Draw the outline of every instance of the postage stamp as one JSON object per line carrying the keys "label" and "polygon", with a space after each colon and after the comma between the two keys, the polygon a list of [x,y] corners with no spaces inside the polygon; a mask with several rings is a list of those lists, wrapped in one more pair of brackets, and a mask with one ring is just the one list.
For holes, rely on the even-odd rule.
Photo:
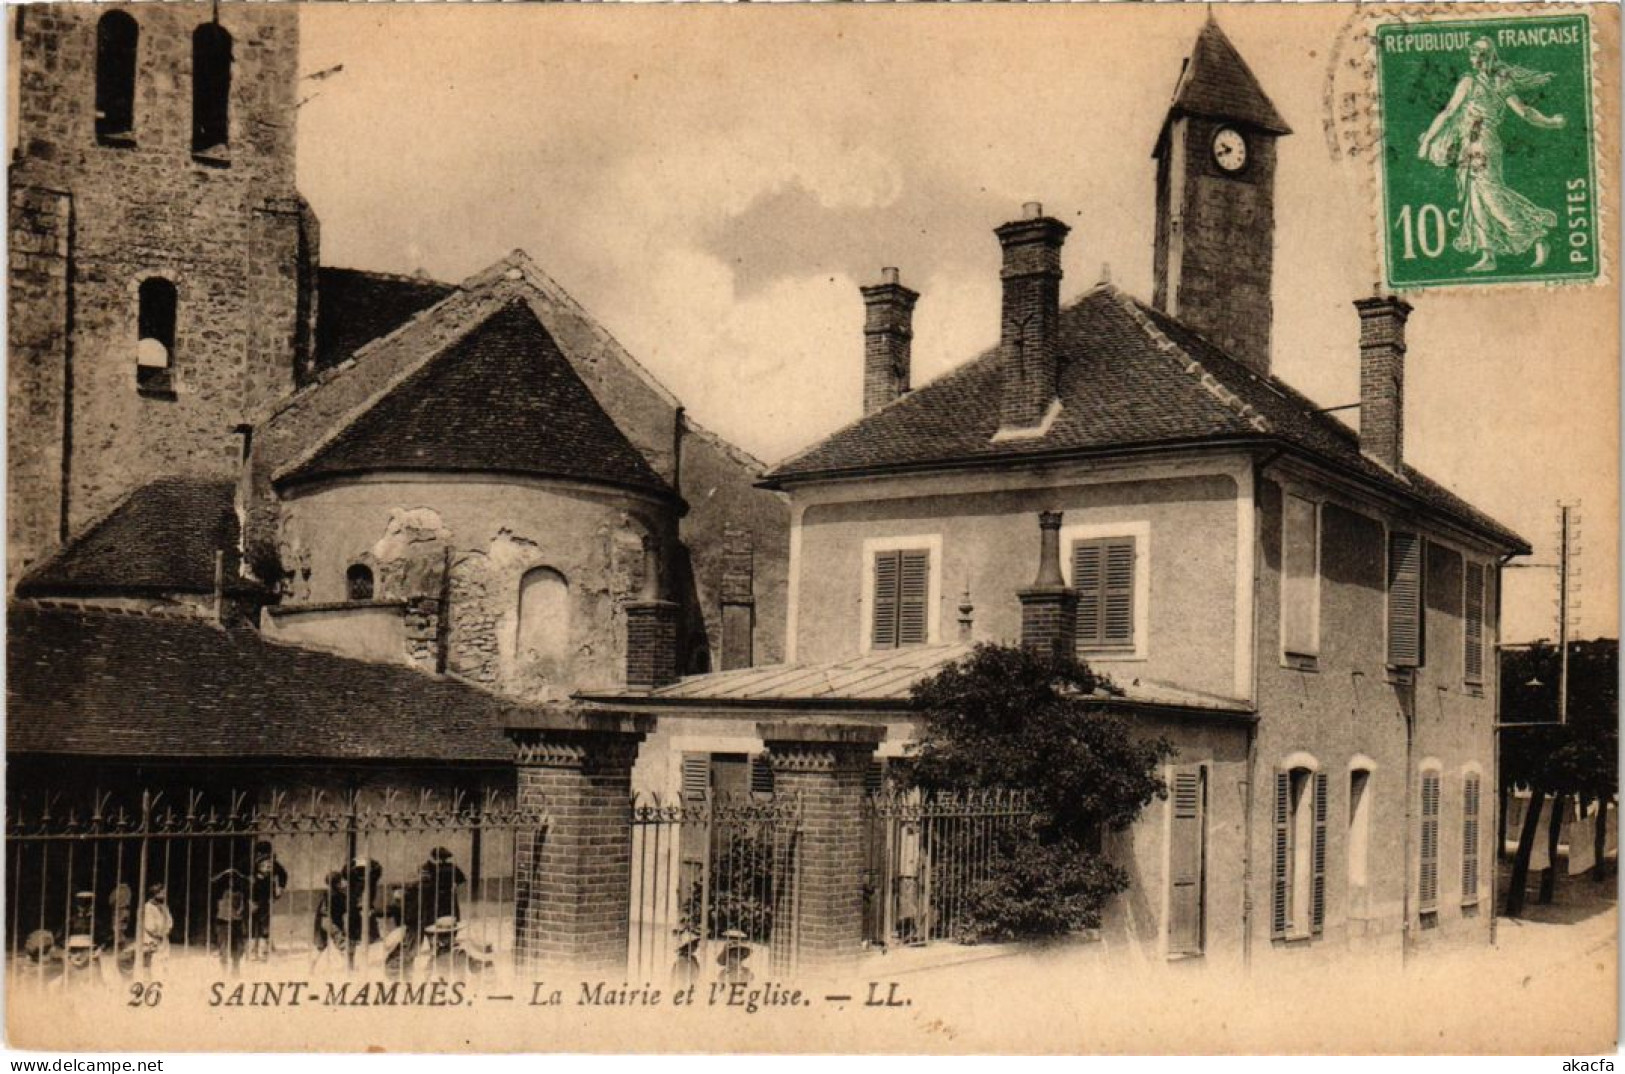
{"label": "postage stamp", "polygon": [[1594,280],[1600,267],[1589,17],[1581,12],[1548,17],[1394,22],[1377,27],[1375,34],[1381,112],[1383,235],[1387,282],[1392,288]]}

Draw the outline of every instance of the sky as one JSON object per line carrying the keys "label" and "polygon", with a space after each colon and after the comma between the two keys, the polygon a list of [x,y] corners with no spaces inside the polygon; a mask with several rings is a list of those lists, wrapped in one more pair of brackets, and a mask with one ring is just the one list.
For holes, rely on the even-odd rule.
{"label": "sky", "polygon": [[[1195,5],[657,5],[314,5],[303,11],[301,70],[307,77],[299,120],[299,185],[321,219],[323,263],[460,280],[521,247],[687,405],[693,419],[772,463],[859,416],[863,309],[858,290],[892,265],[916,291],[914,384],[939,376],[997,341],[999,248],[991,230],[1034,200],[1073,227],[1064,252],[1063,301],[1108,275],[1120,288],[1150,299],[1153,209],[1152,148],[1180,69],[1205,16]],[[1582,502],[1580,636],[1617,636],[1618,297],[1603,287],[1462,289],[1414,294],[1406,375],[1406,459],[1530,539],[1535,564],[1555,563],[1557,501]],[[1358,401],[1356,299],[1377,283],[1373,177],[1351,5],[1222,5],[1217,17],[1295,132],[1279,145],[1273,370],[1326,407]],[[1536,567],[1509,571],[1503,623],[1509,642],[1555,634],[1555,572]]]}

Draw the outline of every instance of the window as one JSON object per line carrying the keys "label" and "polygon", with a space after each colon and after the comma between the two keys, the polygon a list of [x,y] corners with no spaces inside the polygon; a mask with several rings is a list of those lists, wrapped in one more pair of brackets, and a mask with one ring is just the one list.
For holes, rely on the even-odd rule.
{"label": "window", "polygon": [[1424,770],[1421,779],[1421,828],[1418,882],[1418,905],[1422,926],[1426,928],[1436,924],[1438,894],[1440,774],[1437,770]]}
{"label": "window", "polygon": [[1424,665],[1425,652],[1423,539],[1414,534],[1396,532],[1390,534],[1388,564],[1388,664],[1396,668],[1415,668]]}
{"label": "window", "polygon": [[558,661],[566,657],[569,645],[570,611],[568,583],[562,574],[548,567],[537,567],[526,572],[521,580],[515,650],[516,656],[523,661],[546,660]]}
{"label": "window", "polygon": [[930,552],[924,549],[900,549],[875,552],[873,563],[873,586],[871,647],[877,649],[923,644],[929,640],[928,608],[930,564]]}
{"label": "window", "polygon": [[1348,882],[1351,892],[1361,892],[1367,887],[1371,807],[1369,787],[1371,772],[1366,769],[1355,769],[1350,772],[1349,789],[1348,846]]}
{"label": "window", "polygon": [[193,34],[193,125],[192,151],[196,154],[216,155],[224,152],[229,142],[229,104],[232,70],[232,37],[219,23],[209,22],[199,26]]}
{"label": "window", "polygon": [[1462,897],[1461,904],[1464,908],[1477,906],[1479,901],[1479,832],[1481,776],[1477,771],[1469,771],[1464,775],[1463,792],[1462,879]]}
{"label": "window", "polygon": [[1486,587],[1487,573],[1482,564],[1468,563],[1465,570],[1464,626],[1465,649],[1464,656],[1464,679],[1467,685],[1478,686],[1483,684],[1484,674]]}
{"label": "window", "polygon": [[354,564],[347,569],[346,576],[347,598],[351,601],[371,601],[374,596],[374,578],[372,570],[364,564]]}
{"label": "window", "polygon": [[1136,537],[1128,536],[1080,540],[1074,543],[1072,555],[1072,584],[1078,594],[1076,635],[1078,649],[1134,649],[1136,642]]}
{"label": "window", "polygon": [[141,281],[138,292],[138,338],[136,352],[138,391],[155,394],[172,394],[174,390],[174,353],[177,317],[177,292],[173,283],[166,279],[154,276]]}
{"label": "window", "polygon": [[1277,770],[1274,818],[1272,937],[1279,939],[1301,939],[1321,934],[1324,925],[1327,788],[1327,776],[1302,765]]}
{"label": "window", "polygon": [[95,93],[95,130],[98,140],[105,142],[126,141],[134,126],[134,104],[139,28],[133,17],[123,11],[111,11],[98,21]]}
{"label": "window", "polygon": [[1171,956],[1199,955],[1203,952],[1205,896],[1205,823],[1206,772],[1201,765],[1184,765],[1173,768],[1171,784],[1168,951]]}
{"label": "window", "polygon": [[1319,506],[1315,502],[1290,494],[1285,497],[1283,517],[1282,588],[1282,607],[1281,622],[1283,651],[1290,661],[1294,657],[1312,664],[1319,650]]}

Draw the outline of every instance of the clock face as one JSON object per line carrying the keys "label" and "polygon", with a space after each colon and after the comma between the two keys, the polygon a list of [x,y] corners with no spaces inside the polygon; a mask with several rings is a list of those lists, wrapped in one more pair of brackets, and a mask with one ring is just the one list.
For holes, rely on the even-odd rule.
{"label": "clock face", "polygon": [[1212,151],[1215,162],[1222,170],[1232,173],[1238,172],[1245,166],[1247,159],[1247,143],[1242,134],[1234,128],[1224,127],[1218,130],[1214,136],[1212,144]]}

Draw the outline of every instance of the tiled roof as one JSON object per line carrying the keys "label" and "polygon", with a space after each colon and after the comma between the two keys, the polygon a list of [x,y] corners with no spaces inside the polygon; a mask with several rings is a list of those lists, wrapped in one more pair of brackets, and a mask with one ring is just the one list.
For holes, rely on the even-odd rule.
{"label": "tiled roof", "polygon": [[255,758],[444,761],[503,761],[513,756],[502,730],[523,707],[470,685],[397,667],[273,644],[247,628],[223,629],[204,619],[123,613],[102,609],[15,603],[8,609],[6,746],[8,752],[163,758]]}
{"label": "tiled roof", "polygon": [[1202,30],[1175,92],[1171,114],[1188,114],[1239,121],[1279,134],[1292,133],[1246,63],[1215,21],[1209,19]]}
{"label": "tiled roof", "polygon": [[457,290],[454,285],[428,280],[359,270],[322,267],[318,273],[318,294],[316,336],[316,369],[326,369],[352,356],[362,345],[388,333]]}
{"label": "tiled roof", "polygon": [[670,496],[672,491],[609,417],[528,305],[516,299],[507,303],[377,397],[357,418],[278,480],[288,482],[382,470],[518,473],[613,484]]}
{"label": "tiled roof", "polygon": [[1451,518],[1513,549],[1529,550],[1525,540],[1409,466],[1401,479],[1364,455],[1352,430],[1317,410],[1314,403],[1278,379],[1260,377],[1180,323],[1104,283],[1064,309],[1060,321],[1060,412],[1044,436],[994,441],[1000,420],[1001,376],[997,348],[846,427],[770,471],[766,482],[775,487],[812,477],[976,464],[1155,446],[1271,440],[1291,446]]}
{"label": "tiled roof", "polygon": [[[875,651],[826,663],[772,665],[689,677],[657,690],[639,694],[606,694],[594,699],[624,705],[648,700],[663,706],[688,702],[695,706],[813,702],[860,702],[882,707],[900,707],[908,703],[913,686],[970,654],[975,646],[968,642]],[[1109,697],[1112,702],[1131,705],[1153,705],[1239,714],[1251,712],[1248,703],[1189,691],[1135,679],[1127,684],[1117,684],[1123,693]]]}
{"label": "tiled roof", "polygon": [[214,588],[216,550],[226,551],[225,576],[229,583],[238,577],[239,526],[234,504],[234,480],[178,476],[162,478],[141,487],[18,583],[17,592],[21,596],[119,591],[211,593]]}

